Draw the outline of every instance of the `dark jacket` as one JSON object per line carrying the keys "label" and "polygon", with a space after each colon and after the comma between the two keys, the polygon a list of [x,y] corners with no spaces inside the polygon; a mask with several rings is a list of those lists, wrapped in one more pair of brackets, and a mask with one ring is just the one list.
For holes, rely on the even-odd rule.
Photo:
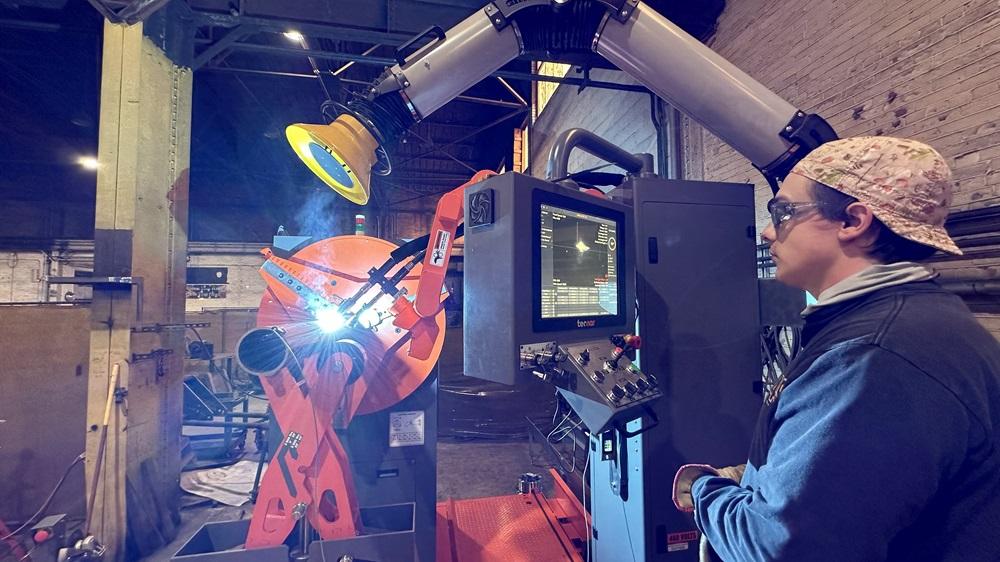
{"label": "dark jacket", "polygon": [[931,280],[884,288],[852,300],[820,308],[806,318],[803,350],[788,367],[783,392],[761,412],[742,485],[717,477],[700,477],[693,486],[696,522],[723,560],[854,561],[1000,561],[1000,345],[975,319],[962,301]]}

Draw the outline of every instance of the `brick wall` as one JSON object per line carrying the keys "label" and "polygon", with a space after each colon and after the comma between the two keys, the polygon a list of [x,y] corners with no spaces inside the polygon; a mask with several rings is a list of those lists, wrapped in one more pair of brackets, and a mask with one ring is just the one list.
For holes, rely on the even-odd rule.
{"label": "brick wall", "polygon": [[[231,308],[257,308],[264,293],[266,285],[258,271],[265,260],[260,253],[252,250],[243,252],[217,253],[189,256],[188,265],[192,267],[226,267],[228,271],[228,282],[225,297],[208,299],[186,298],[185,308],[187,312],[196,312],[204,309]],[[262,249],[267,244],[261,244]]]}
{"label": "brick wall", "polygon": [[[564,130],[576,127],[587,129],[632,153],[656,153],[656,130],[652,121],[649,95],[643,93],[590,88],[579,94],[576,86],[560,85],[529,131],[530,174],[539,177],[545,176],[547,158],[555,136]],[[601,164],[601,160],[577,149],[570,158],[569,172],[577,171]],[[637,83],[619,70],[593,70],[590,78],[594,80],[630,84]]]}
{"label": "brick wall", "polygon": [[41,281],[46,274],[49,263],[45,255],[40,252],[6,251],[0,253],[0,302],[41,302],[45,300],[43,285]]}
{"label": "brick wall", "polygon": [[[772,0],[730,1],[709,46],[800,109],[824,116],[842,136],[885,135],[914,138],[932,144],[948,158],[956,176],[953,211],[1000,205],[1000,3],[996,0],[840,0],[794,4]],[[758,233],[768,223],[763,204],[771,197],[770,189],[747,160],[687,118],[682,129],[687,177],[698,179],[755,183]],[[1000,259],[943,260],[933,264],[946,278],[1000,279]],[[977,314],[982,324],[1000,339],[1000,315]]]}
{"label": "brick wall", "polygon": [[[73,276],[76,269],[93,270],[92,242],[79,242],[75,250],[29,251],[0,250],[0,303],[13,302],[64,302],[66,292],[73,292],[78,298],[90,299],[91,289],[85,285],[46,284],[47,276]],[[205,254],[196,243],[187,263],[193,267],[228,267],[228,281],[225,298],[211,299],[186,299],[186,310],[190,312],[200,311],[204,308],[257,308],[266,285],[258,272],[263,260],[256,244],[234,245],[231,251],[216,250]],[[263,248],[267,244],[261,243],[258,248]],[[46,286],[49,290],[46,300]]]}
{"label": "brick wall", "polygon": [[[710,47],[799,108],[825,116],[842,137],[873,134],[910,137],[932,144],[951,160],[956,174],[955,210],[1000,204],[1000,2],[993,0],[839,0],[793,4],[772,0],[742,0],[728,3]],[[755,183],[759,206],[770,197],[769,189],[747,160],[689,120],[684,127],[688,178]],[[765,226],[764,212],[758,209],[758,228]]]}

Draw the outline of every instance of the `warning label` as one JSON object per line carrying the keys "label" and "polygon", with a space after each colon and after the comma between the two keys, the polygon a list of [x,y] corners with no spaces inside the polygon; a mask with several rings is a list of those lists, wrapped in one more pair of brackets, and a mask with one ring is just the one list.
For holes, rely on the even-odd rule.
{"label": "warning label", "polygon": [[448,243],[450,239],[450,232],[443,230],[438,230],[436,236],[434,246],[432,251],[430,265],[442,267],[448,252]]}
{"label": "warning label", "polygon": [[394,447],[415,446],[424,444],[424,411],[402,411],[400,412],[391,412],[389,423],[389,446]]}
{"label": "warning label", "polygon": [[672,533],[667,534],[667,552],[675,552],[688,550],[690,541],[699,541],[699,533],[696,529],[691,531]]}
{"label": "warning label", "polygon": [[698,530],[684,532],[672,533],[667,534],[667,544],[684,543],[698,540],[699,536]]}

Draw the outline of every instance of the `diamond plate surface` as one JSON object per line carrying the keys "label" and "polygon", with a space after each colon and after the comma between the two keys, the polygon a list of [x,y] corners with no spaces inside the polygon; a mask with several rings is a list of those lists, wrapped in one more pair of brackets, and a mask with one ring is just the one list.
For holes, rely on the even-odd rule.
{"label": "diamond plate surface", "polygon": [[558,562],[572,560],[566,552],[544,513],[532,496],[511,495],[506,496],[452,501],[452,532],[457,562]]}

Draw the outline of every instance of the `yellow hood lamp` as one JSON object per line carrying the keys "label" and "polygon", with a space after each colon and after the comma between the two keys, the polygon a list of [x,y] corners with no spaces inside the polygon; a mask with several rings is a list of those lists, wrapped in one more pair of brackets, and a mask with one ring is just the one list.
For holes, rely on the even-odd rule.
{"label": "yellow hood lamp", "polygon": [[384,161],[378,141],[364,124],[351,113],[342,113],[329,125],[307,124],[293,124],[286,127],[286,138],[298,156],[316,176],[332,189],[354,203],[361,205],[367,204],[370,193],[370,178],[373,165]]}

